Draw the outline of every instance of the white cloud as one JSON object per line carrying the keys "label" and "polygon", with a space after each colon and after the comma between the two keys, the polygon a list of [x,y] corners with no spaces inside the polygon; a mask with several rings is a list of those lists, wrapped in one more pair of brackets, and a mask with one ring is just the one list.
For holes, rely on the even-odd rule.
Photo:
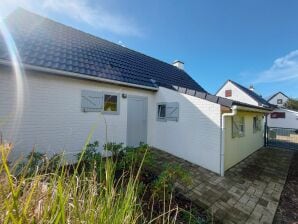
{"label": "white cloud", "polygon": [[97,29],[101,29],[118,34],[122,35],[135,36],[142,36],[142,33],[135,23],[133,19],[122,15],[116,14],[104,8],[100,5],[98,1],[92,6],[88,0],[39,0],[41,1],[33,0],[2,0],[1,4],[0,15],[5,16],[10,11],[14,8],[20,6],[44,15],[46,14],[53,13],[59,14],[61,16],[69,18],[74,21],[80,23],[84,23]]}
{"label": "white cloud", "polygon": [[284,56],[276,59],[273,63],[273,64],[269,69],[262,72],[258,74],[258,78],[255,81],[255,83],[268,83],[273,82],[290,81],[297,81],[298,79],[298,50],[295,50]]}

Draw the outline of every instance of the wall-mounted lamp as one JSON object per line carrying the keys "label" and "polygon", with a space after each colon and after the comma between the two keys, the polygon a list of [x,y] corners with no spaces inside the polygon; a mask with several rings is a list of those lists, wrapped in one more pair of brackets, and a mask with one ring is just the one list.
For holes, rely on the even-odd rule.
{"label": "wall-mounted lamp", "polygon": [[127,98],[127,94],[123,93],[122,94],[122,98],[126,99]]}

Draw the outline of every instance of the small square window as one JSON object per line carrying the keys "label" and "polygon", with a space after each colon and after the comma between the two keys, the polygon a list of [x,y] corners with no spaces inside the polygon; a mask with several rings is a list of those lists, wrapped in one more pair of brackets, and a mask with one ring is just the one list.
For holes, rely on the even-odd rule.
{"label": "small square window", "polygon": [[283,100],[281,99],[277,99],[277,104],[283,104]]}
{"label": "small square window", "polygon": [[232,95],[232,90],[226,90],[225,93],[225,97],[231,97]]}
{"label": "small square window", "polygon": [[105,94],[104,95],[104,112],[118,112],[118,97],[117,95]]}
{"label": "small square window", "polygon": [[158,107],[158,119],[164,120],[166,117],[166,104],[159,104]]}

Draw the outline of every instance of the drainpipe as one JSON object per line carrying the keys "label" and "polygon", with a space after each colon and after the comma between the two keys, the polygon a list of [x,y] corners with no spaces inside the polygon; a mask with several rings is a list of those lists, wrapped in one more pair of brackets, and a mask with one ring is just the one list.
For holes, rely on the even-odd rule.
{"label": "drainpipe", "polygon": [[237,106],[232,106],[232,112],[228,113],[223,113],[221,119],[221,139],[220,156],[220,175],[223,176],[224,176],[224,160],[225,142],[225,117],[231,116],[229,117],[231,117],[237,114]]}

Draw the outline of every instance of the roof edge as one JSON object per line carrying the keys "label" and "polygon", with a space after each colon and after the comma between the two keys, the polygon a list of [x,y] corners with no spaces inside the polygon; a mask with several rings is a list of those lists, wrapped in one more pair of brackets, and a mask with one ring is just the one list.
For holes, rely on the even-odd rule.
{"label": "roof edge", "polygon": [[225,81],[215,93],[214,95],[217,95],[224,86],[230,81],[232,80],[229,79]]}
{"label": "roof edge", "polygon": [[223,106],[231,108],[233,106],[238,106],[260,110],[267,111],[272,111],[272,108],[270,107],[265,107],[257,106],[249,104],[236,101],[222,97],[206,93],[188,89],[186,88],[180,87],[176,87],[176,85],[173,89],[181,93],[189,95],[215,103],[220,105]]}
{"label": "roof edge", "polygon": [[274,94],[267,100],[268,102],[273,98],[280,93],[281,94],[285,96],[286,98],[290,99],[290,97],[289,97],[282,92],[280,91],[278,91],[278,92]]}
{"label": "roof edge", "polygon": [[[39,71],[54,74],[58,74],[66,77],[70,77],[88,80],[92,80],[94,81],[107,83],[111,84],[124,86],[136,88],[149,90],[153,91],[157,91],[160,87],[154,87],[146,86],[130,83],[118,81],[116,80],[108,79],[97,77],[85,75],[78,73],[71,72],[59,70],[37,66],[21,63],[23,67],[24,68],[30,70]],[[0,58],[0,64],[8,66],[12,66],[13,62],[6,60],[1,60]]]}

